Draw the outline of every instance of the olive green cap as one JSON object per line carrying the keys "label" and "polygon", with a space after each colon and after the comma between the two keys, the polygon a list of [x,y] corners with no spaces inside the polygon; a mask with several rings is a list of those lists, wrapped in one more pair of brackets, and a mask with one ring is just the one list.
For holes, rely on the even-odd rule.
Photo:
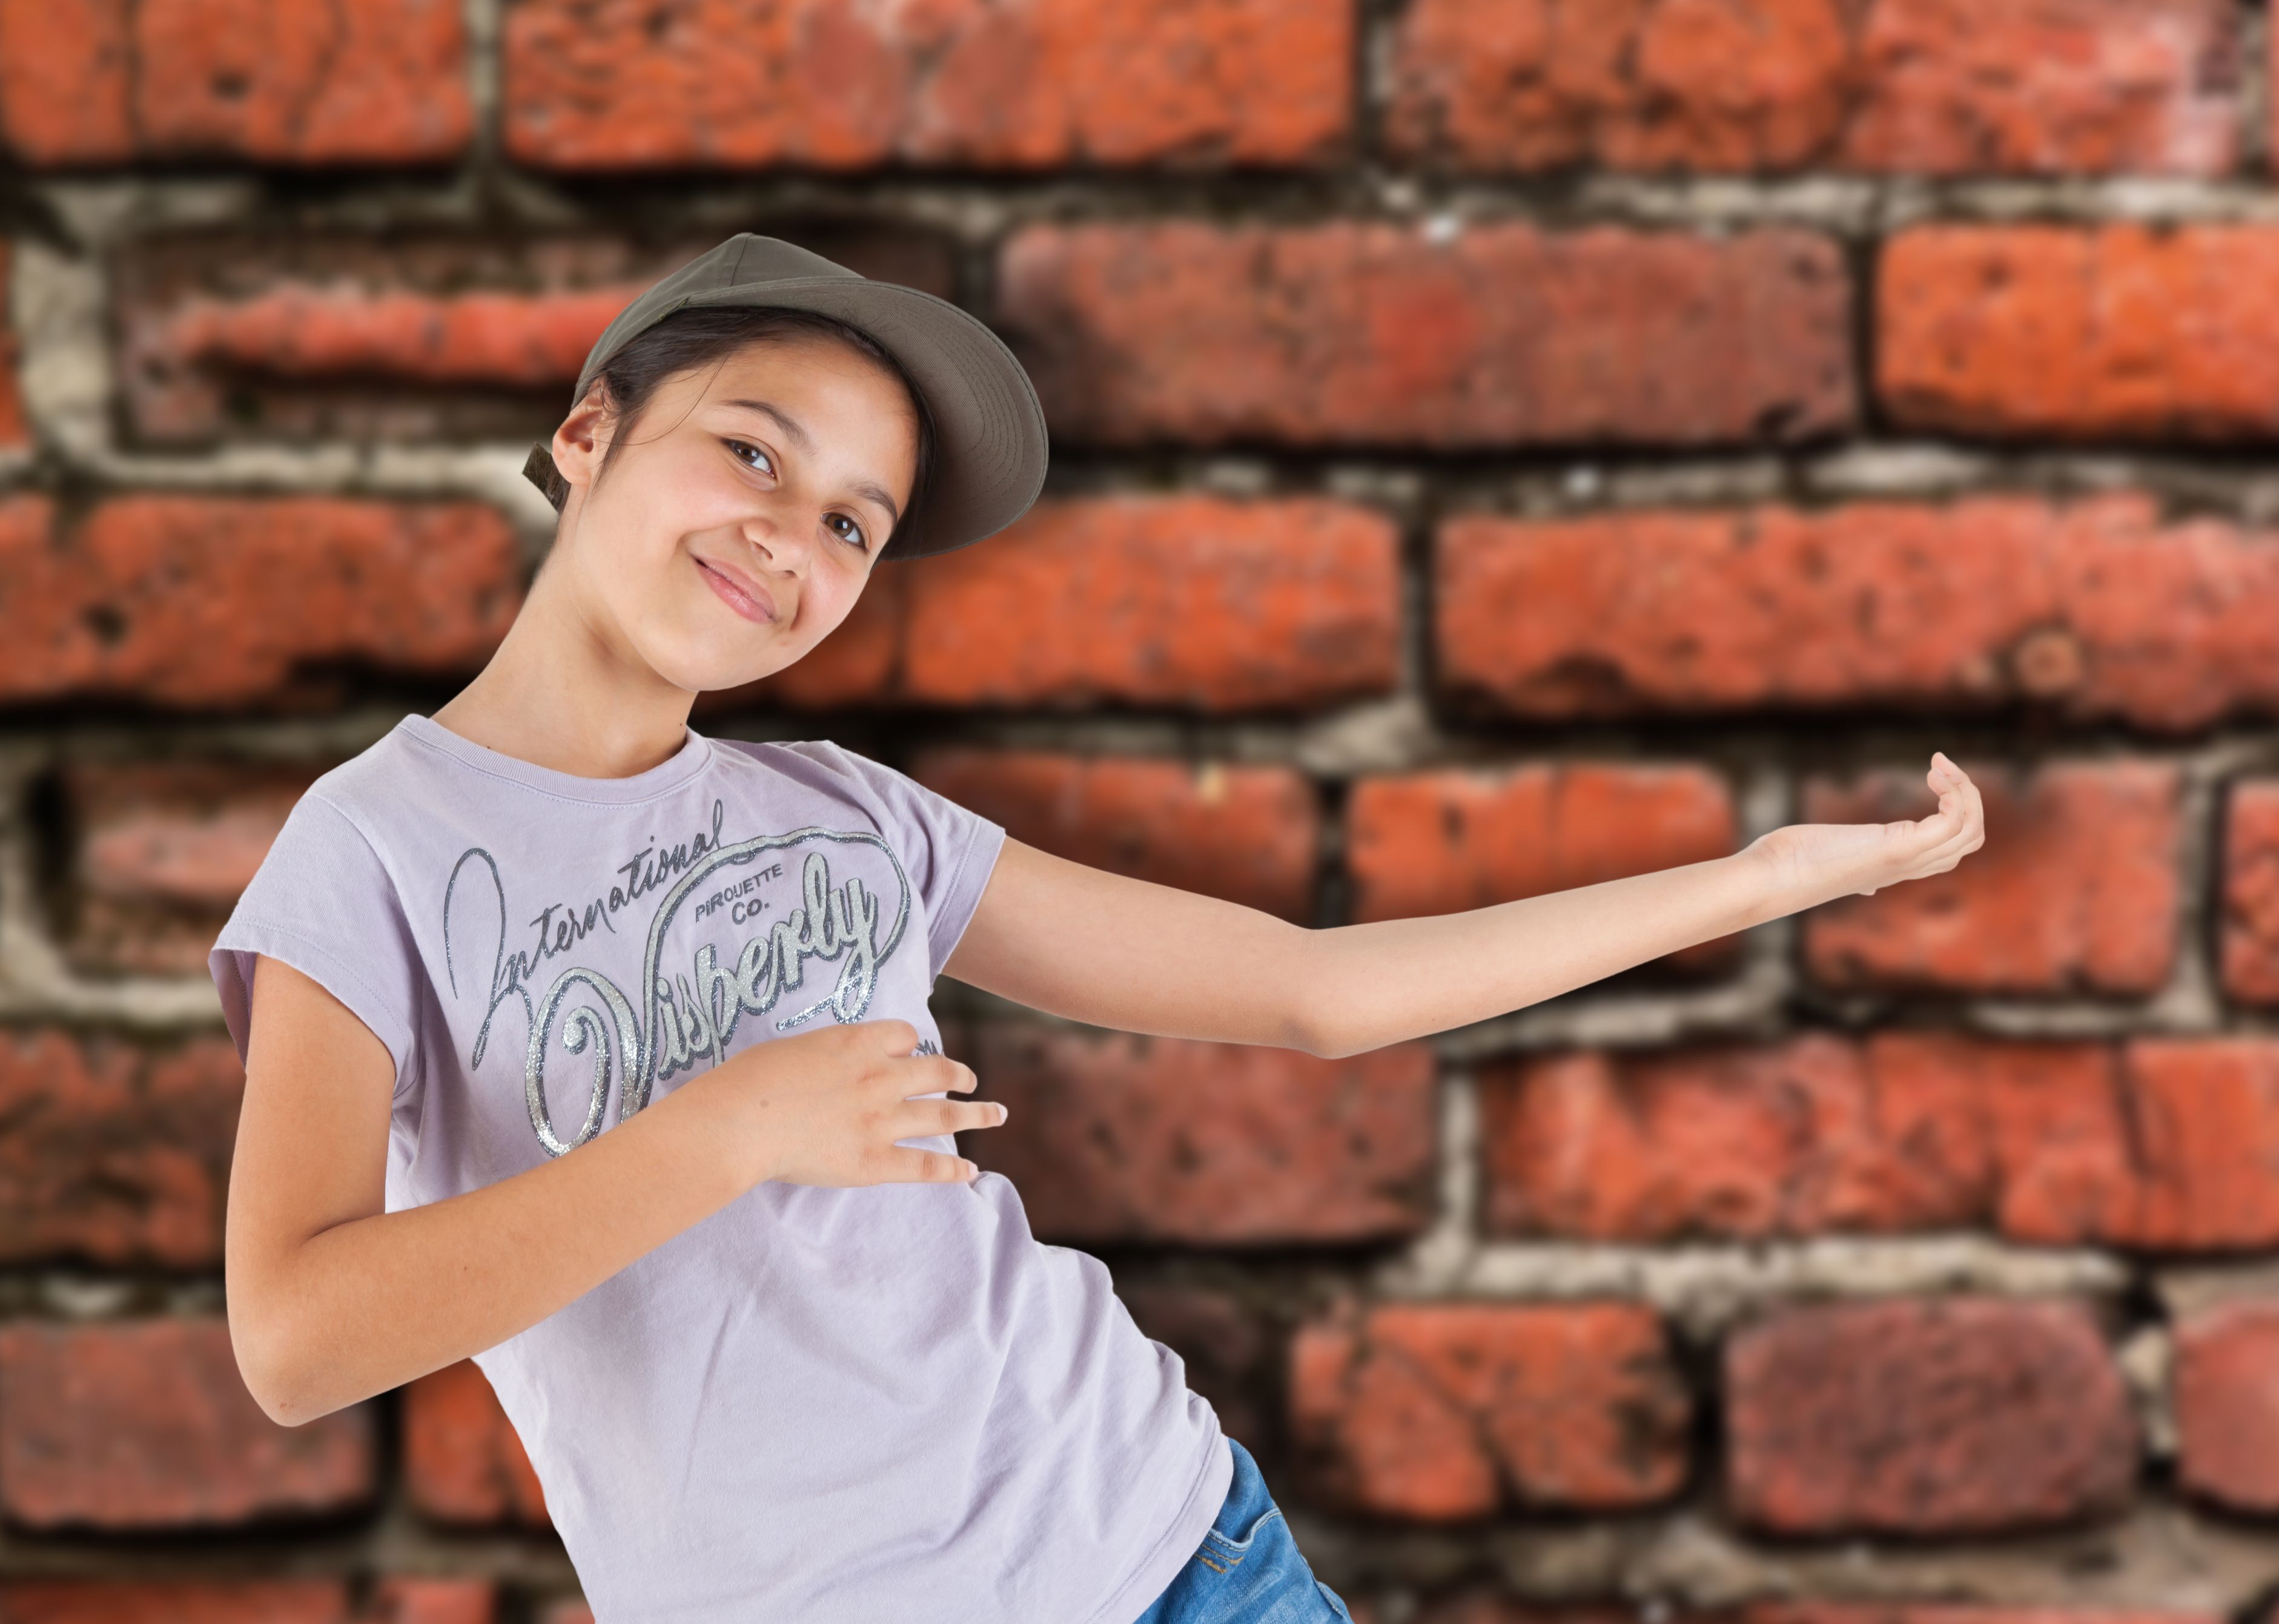
{"label": "olive green cap", "polygon": [[[880,561],[949,551],[992,534],[1025,513],[1041,489],[1049,450],[1044,416],[1032,383],[1009,348],[981,320],[943,299],[904,285],[869,279],[787,241],[741,232],[659,280],[614,318],[590,349],[571,399],[581,401],[594,377],[617,351],[657,321],[684,308],[773,307],[817,312],[840,319],[871,337],[898,361],[925,397],[936,432],[931,485],[912,532],[891,534]],[[547,441],[539,441],[523,471],[559,510],[570,489],[554,464]]]}

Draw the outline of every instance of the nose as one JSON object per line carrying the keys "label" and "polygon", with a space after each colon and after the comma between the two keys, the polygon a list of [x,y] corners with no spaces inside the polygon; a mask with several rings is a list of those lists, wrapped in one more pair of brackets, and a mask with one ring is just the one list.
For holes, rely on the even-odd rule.
{"label": "nose", "polygon": [[756,510],[744,519],[740,530],[764,567],[791,574],[802,573],[809,561],[810,543],[798,539],[801,532],[796,525],[777,523],[777,516],[767,510]]}

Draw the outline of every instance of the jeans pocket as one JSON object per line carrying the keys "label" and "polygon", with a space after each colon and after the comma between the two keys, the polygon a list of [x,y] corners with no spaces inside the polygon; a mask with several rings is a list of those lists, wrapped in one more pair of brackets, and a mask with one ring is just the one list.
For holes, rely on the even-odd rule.
{"label": "jeans pocket", "polygon": [[1276,1533],[1283,1514],[1279,1507],[1269,1505],[1262,1512],[1244,1512],[1232,1517],[1224,1516],[1206,1533],[1197,1553],[1198,1559],[1221,1572],[1230,1571],[1249,1554],[1262,1535]]}

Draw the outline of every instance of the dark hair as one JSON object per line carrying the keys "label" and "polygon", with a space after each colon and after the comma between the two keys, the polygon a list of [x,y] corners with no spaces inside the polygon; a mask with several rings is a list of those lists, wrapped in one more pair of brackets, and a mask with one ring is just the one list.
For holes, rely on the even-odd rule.
{"label": "dark hair", "polygon": [[678,310],[646,329],[611,356],[595,377],[604,385],[606,402],[620,420],[594,477],[597,486],[662,386],[670,378],[721,362],[749,344],[794,333],[835,338],[880,365],[904,387],[917,420],[917,449],[910,498],[878,555],[903,553],[917,532],[933,471],[936,433],[925,397],[894,356],[863,330],[826,314],[778,307],[698,308]]}

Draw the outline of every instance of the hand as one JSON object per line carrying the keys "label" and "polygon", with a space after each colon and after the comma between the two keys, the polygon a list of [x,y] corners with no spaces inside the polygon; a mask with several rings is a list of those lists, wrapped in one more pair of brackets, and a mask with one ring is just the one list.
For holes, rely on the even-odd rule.
{"label": "hand", "polygon": [[1922,819],[1874,824],[1796,824],[1773,831],[1752,844],[1746,852],[1769,865],[1783,914],[1847,894],[1872,895],[1882,886],[1948,871],[1984,843],[1984,814],[1978,788],[1944,754],[1935,754],[1926,781],[1938,799],[1937,810]]}
{"label": "hand", "polygon": [[999,1125],[1008,1114],[1001,1102],[913,1099],[919,1094],[973,1090],[978,1081],[971,1069],[944,1055],[913,1053],[920,1037],[909,1022],[891,1018],[828,1027],[749,1046],[692,1081],[713,1089],[731,1120],[725,1127],[756,1149],[754,1184],[771,1179],[796,1184],[842,1187],[894,1182],[971,1182],[978,1169],[957,1155],[899,1145],[894,1141]]}

